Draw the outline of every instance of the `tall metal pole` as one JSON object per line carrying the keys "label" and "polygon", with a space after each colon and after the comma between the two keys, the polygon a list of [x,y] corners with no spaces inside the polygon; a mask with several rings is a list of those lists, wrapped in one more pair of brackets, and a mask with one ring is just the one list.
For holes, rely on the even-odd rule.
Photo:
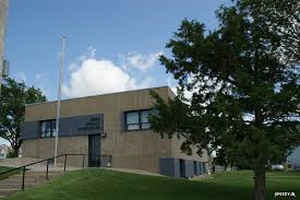
{"label": "tall metal pole", "polygon": [[62,51],[60,57],[60,61],[59,78],[58,86],[57,97],[57,109],[56,122],[56,126],[55,143],[54,161],[54,165],[56,168],[57,160],[56,158],[58,150],[58,146],[59,128],[60,116],[61,98],[61,89],[63,81],[63,76],[64,60],[65,42],[65,36],[62,36]]}
{"label": "tall metal pole", "polygon": [[3,76],[4,66],[3,67],[4,61],[3,63],[4,45],[4,39],[5,31],[6,21],[6,17],[8,6],[8,0],[0,0],[0,97],[1,95],[1,88]]}

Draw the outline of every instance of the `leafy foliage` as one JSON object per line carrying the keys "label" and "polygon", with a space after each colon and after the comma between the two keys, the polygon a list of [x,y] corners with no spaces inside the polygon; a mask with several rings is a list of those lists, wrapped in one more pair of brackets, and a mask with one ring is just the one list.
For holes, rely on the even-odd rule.
{"label": "leafy foliage", "polygon": [[[151,94],[157,101],[156,108],[160,114],[151,117],[151,122],[154,130],[162,134],[185,136],[186,141],[184,149],[188,151],[190,146],[197,146],[201,153],[201,148],[210,147],[217,150],[219,146],[225,147],[227,155],[236,163],[245,162],[255,171],[255,199],[264,199],[265,193],[265,167],[268,162],[280,160],[291,149],[300,144],[299,124],[300,112],[300,106],[299,29],[299,1],[291,0],[278,1],[262,0],[242,0],[229,7],[222,6],[216,13],[220,23],[217,29],[207,33],[203,24],[194,20],[184,20],[172,39],[165,46],[171,50],[173,57],[169,58],[161,56],[160,61],[179,83],[178,89],[179,95],[165,103],[157,94]],[[193,96],[189,99],[184,97],[184,91],[189,91]]]}
{"label": "leafy foliage", "polygon": [[2,86],[1,94],[0,99],[0,137],[6,140],[10,143],[12,150],[11,155],[18,156],[18,152],[22,142],[21,137],[20,139],[21,129],[24,121],[25,109],[25,105],[35,103],[42,102],[46,101],[46,98],[39,89],[34,88],[33,86],[31,87],[26,86],[24,82],[18,82],[12,78],[6,77]]}

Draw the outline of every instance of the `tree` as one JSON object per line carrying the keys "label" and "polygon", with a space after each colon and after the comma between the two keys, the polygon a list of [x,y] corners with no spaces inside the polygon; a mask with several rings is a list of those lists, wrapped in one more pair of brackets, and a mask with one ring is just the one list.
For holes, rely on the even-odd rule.
{"label": "tree", "polygon": [[233,164],[234,163],[230,160],[230,156],[229,154],[224,147],[220,147],[216,152],[217,152],[215,160],[215,162],[217,165],[221,165],[224,166],[224,171],[227,171],[228,166],[230,166],[232,170]]}
{"label": "tree", "polygon": [[6,140],[10,143],[12,151],[12,155],[18,156],[19,150],[22,143],[21,134],[21,130],[24,120],[25,109],[25,105],[28,104],[37,103],[46,101],[46,97],[42,93],[40,89],[37,89],[32,86],[30,87],[26,86],[24,82],[20,82],[8,77],[4,77],[4,83],[2,86],[2,93],[0,97],[0,137]]}
{"label": "tree", "polygon": [[[295,8],[299,7],[299,2],[294,0],[275,1],[267,0],[241,0],[228,7],[223,6],[216,12],[220,23],[218,28],[213,31],[206,32],[204,24],[193,20],[184,20],[172,39],[165,46],[171,50],[172,57],[161,56],[160,61],[165,66],[167,73],[171,73],[178,82],[178,94],[174,99],[170,99],[166,102],[153,91],[152,95],[156,100],[155,107],[159,113],[151,116],[150,121],[154,130],[163,135],[184,137],[186,141],[181,148],[188,153],[193,145],[198,148],[200,153],[202,148],[210,147],[217,150],[220,146],[224,148],[234,163],[246,163],[254,171],[254,188],[253,199],[262,200],[266,198],[266,187],[265,176],[267,163],[277,161],[291,149],[300,144],[300,135],[298,127],[300,115],[300,92],[299,82],[300,78],[299,59],[299,30],[295,30],[295,23],[299,23],[299,11]],[[184,91],[192,92],[192,97],[187,99],[184,95]]]}

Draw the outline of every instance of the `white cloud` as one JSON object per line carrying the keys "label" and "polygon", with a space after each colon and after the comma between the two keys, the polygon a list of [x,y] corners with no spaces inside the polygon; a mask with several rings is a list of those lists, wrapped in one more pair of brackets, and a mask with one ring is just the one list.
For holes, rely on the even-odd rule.
{"label": "white cloud", "polygon": [[[71,64],[68,68],[69,78],[62,87],[63,97],[70,98],[94,95],[106,93],[116,92],[137,89],[151,87],[156,81],[145,71],[155,65],[162,52],[158,52],[149,54],[141,54],[136,52],[132,52],[125,55],[118,55],[116,62],[108,59],[103,59],[96,58],[96,49],[90,46],[87,51]],[[136,69],[133,72],[132,69]]]}
{"label": "white cloud", "polygon": [[70,79],[68,83],[63,85],[62,90],[64,96],[69,98],[73,97],[77,97],[93,95],[107,93],[116,92],[135,89],[149,87],[151,86],[152,81],[151,77],[147,77],[139,82],[122,68],[111,61],[106,59],[102,59],[90,58],[86,57],[85,59],[80,62],[80,64],[72,64],[73,66],[71,73]]}
{"label": "white cloud", "polygon": [[162,51],[150,54],[142,54],[135,52],[131,52],[126,55],[127,56],[123,56],[124,58],[124,62],[125,62],[123,67],[128,68],[132,67],[137,69],[140,70],[145,71],[150,68],[154,66],[157,62],[160,55],[162,55]]}

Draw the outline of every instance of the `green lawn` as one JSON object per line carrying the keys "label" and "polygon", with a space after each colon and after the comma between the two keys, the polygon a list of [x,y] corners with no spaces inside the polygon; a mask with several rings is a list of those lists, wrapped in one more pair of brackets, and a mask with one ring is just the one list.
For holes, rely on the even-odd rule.
{"label": "green lawn", "polygon": [[6,167],[0,166],[0,173],[5,171],[12,168],[9,167]]}
{"label": "green lawn", "polygon": [[[162,177],[157,177],[131,174],[98,169],[87,169],[78,171],[67,172],[65,176],[60,177],[53,181],[33,189],[29,189],[24,192],[20,192],[9,198],[11,200],[54,200],[95,200],[99,199],[112,200],[164,200],[177,200],[189,199],[212,200],[251,200],[252,185],[252,173],[249,171],[244,171],[221,173],[217,174],[210,178],[194,181]],[[293,191],[300,197],[300,172],[273,172],[268,174],[267,178],[268,188],[268,199],[272,199],[273,192],[278,191]]]}
{"label": "green lawn", "polygon": [[[0,180],[4,179],[8,177],[17,173],[18,173],[18,171],[14,171],[12,172],[4,175],[0,175]],[[0,173],[6,171],[10,169],[12,169],[12,167],[8,167],[0,166]]]}

